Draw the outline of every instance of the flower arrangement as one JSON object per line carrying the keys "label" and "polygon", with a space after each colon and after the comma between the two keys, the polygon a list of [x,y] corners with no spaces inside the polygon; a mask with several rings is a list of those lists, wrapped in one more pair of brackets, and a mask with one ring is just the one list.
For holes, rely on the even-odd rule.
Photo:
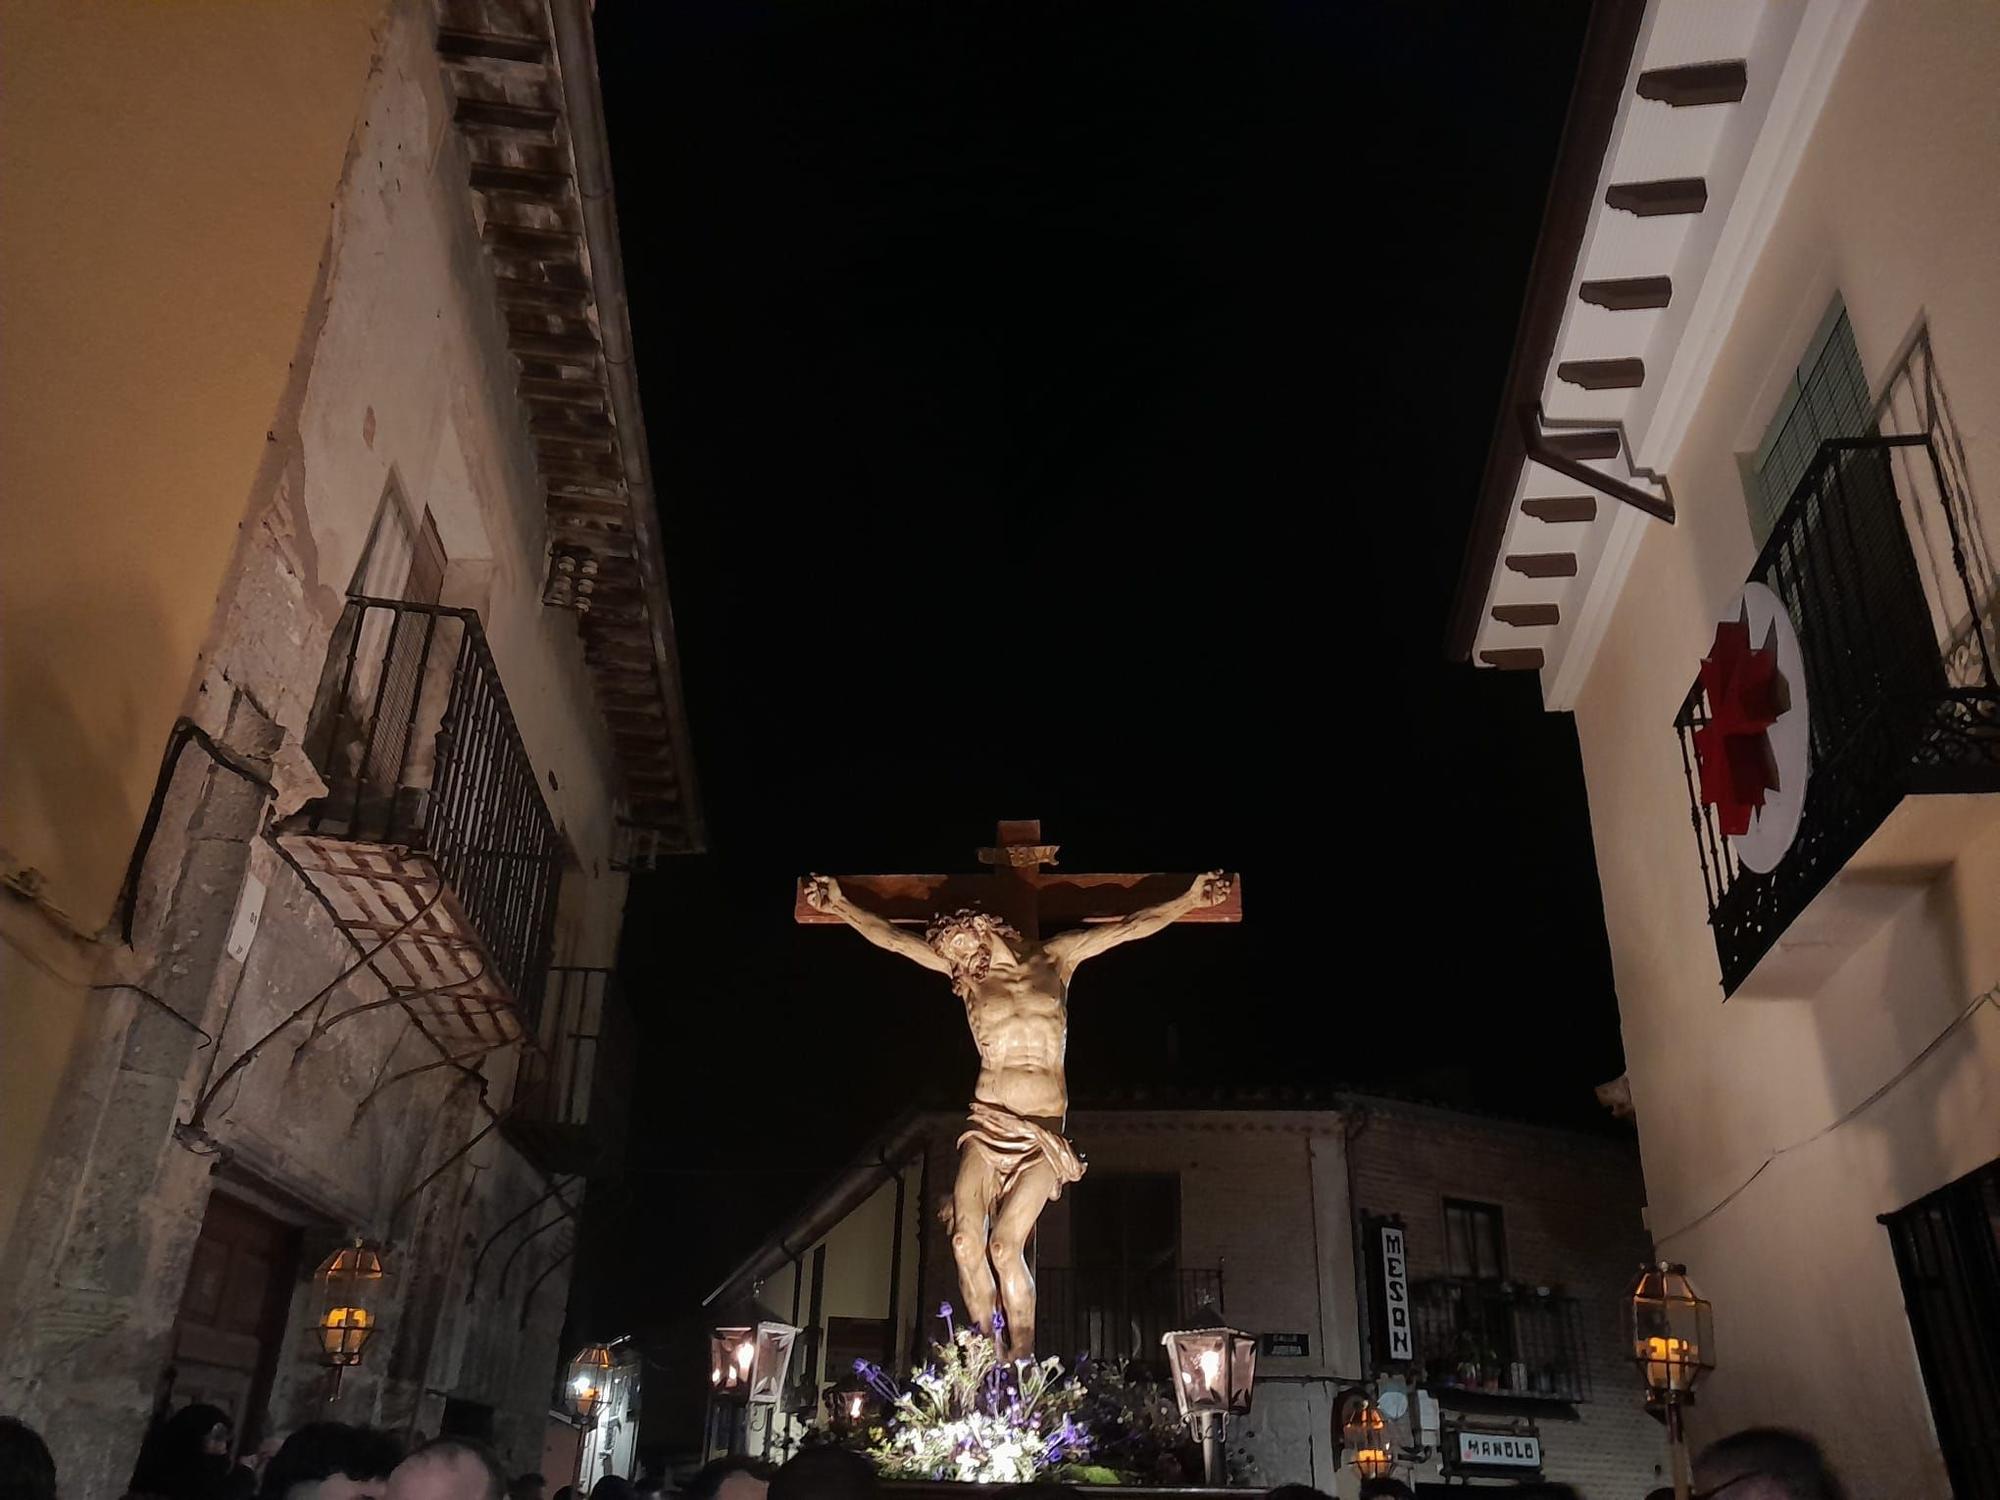
{"label": "flower arrangement", "polygon": [[870,1361],[856,1361],[856,1370],[882,1400],[886,1414],[880,1427],[869,1431],[869,1452],[885,1476],[995,1483],[1022,1483],[1048,1472],[1082,1464],[1090,1452],[1089,1436],[1075,1417],[1085,1392],[1054,1357],[1005,1364],[998,1360],[994,1340],[977,1327],[954,1328],[952,1307],[945,1303],[939,1311],[946,1324],[946,1340],[933,1345],[933,1361],[916,1370],[901,1388]]}

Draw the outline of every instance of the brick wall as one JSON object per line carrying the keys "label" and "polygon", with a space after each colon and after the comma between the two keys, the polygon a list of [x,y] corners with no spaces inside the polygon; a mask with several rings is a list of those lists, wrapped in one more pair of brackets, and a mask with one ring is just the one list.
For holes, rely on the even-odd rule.
{"label": "brick wall", "polygon": [[1636,1374],[1624,1356],[1621,1303],[1636,1267],[1649,1256],[1650,1244],[1643,1222],[1644,1191],[1635,1143],[1627,1139],[1557,1131],[1409,1105],[1359,1100],[1349,1141],[1357,1211],[1403,1220],[1411,1280],[1447,1275],[1443,1204],[1448,1197],[1492,1204],[1502,1209],[1506,1274],[1520,1285],[1557,1287],[1578,1299],[1591,1395],[1576,1406],[1577,1420],[1563,1420],[1554,1406],[1537,1408],[1548,1477],[1576,1486],[1587,1500],[1637,1500],[1665,1480],[1663,1431],[1643,1411]]}

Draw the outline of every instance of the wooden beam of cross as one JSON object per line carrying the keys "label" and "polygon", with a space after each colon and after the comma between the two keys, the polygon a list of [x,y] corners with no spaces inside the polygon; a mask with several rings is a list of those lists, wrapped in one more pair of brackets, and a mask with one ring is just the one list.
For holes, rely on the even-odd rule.
{"label": "wooden beam of cross", "polygon": [[[1076,873],[1052,871],[1059,846],[1042,842],[1039,819],[999,822],[995,847],[978,850],[978,859],[993,870],[991,874],[838,875],[834,878],[850,899],[867,910],[901,925],[924,926],[941,914],[969,907],[1002,917],[1028,938],[1039,939],[1044,925],[1055,928],[1111,922],[1184,893],[1195,873]],[[1241,880],[1234,878],[1229,896],[1221,904],[1190,910],[1177,920],[1184,922],[1241,922]],[[803,879],[795,889],[795,921],[820,925],[842,921],[838,914],[816,910],[806,900]]]}

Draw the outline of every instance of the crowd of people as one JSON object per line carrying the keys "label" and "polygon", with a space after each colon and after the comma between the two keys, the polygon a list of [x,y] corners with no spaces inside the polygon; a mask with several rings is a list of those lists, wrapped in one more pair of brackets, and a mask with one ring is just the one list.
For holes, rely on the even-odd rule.
{"label": "crowd of people", "polygon": [[[227,1416],[210,1405],[187,1407],[156,1427],[143,1448],[127,1500],[544,1500],[545,1482],[539,1472],[509,1478],[490,1449],[474,1440],[442,1436],[408,1452],[388,1433],[332,1421],[311,1423],[246,1458],[231,1459],[232,1433]],[[1703,1500],[1847,1500],[1816,1444],[1801,1435],[1777,1429],[1753,1429],[1724,1438],[1705,1449],[1694,1462],[1694,1491]],[[865,1457],[842,1448],[818,1447],[803,1450],[781,1466],[738,1455],[709,1463],[676,1493],[691,1500],[883,1500],[874,1467]],[[0,1416],[0,1500],[58,1500],[62,1489],[50,1450],[32,1427]],[[581,1496],[570,1485],[558,1489],[550,1500],[647,1500],[668,1493],[658,1475],[634,1481],[607,1475]],[[1001,1492],[1018,1500],[1078,1500],[1087,1493],[1060,1484],[1032,1483]],[[1397,1479],[1377,1479],[1362,1485],[1362,1500],[1414,1500],[1414,1491]],[[1267,1491],[1265,1500],[1330,1500],[1323,1491],[1292,1483]],[[1643,1500],[1671,1500],[1672,1489],[1656,1490]]]}

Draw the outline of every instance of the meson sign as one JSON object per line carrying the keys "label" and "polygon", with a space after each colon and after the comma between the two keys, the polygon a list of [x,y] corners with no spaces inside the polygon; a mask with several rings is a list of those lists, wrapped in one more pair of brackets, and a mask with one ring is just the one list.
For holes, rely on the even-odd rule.
{"label": "meson sign", "polygon": [[1385,1223],[1381,1230],[1381,1246],[1387,1334],[1386,1357],[1388,1361],[1410,1361],[1415,1359],[1403,1228]]}

